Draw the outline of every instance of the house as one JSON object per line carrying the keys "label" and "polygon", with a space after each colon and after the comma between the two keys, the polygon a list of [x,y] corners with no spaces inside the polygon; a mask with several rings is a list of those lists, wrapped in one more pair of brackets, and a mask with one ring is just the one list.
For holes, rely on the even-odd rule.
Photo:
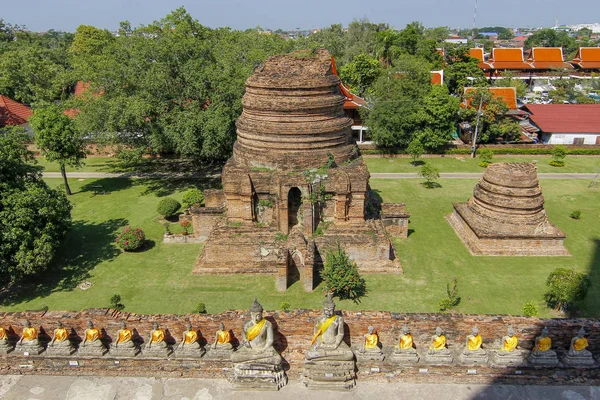
{"label": "house", "polygon": [[444,40],[444,41],[448,43],[461,44],[465,44],[465,46],[468,42],[468,39],[455,34],[452,34],[451,36]]}
{"label": "house", "polygon": [[27,106],[0,94],[0,129],[6,126],[22,126],[28,131],[30,131],[28,120],[32,113],[31,108]]}
{"label": "house", "polygon": [[600,47],[580,47],[578,50],[576,55],[571,62],[574,66],[581,70],[587,71],[594,70],[600,70]]}
{"label": "house", "polygon": [[575,68],[569,63],[565,62],[562,47],[533,47],[531,50],[530,55],[526,62],[530,63],[535,70],[569,69]]}
{"label": "house", "polygon": [[[367,103],[366,100],[350,92],[350,90],[340,81],[340,90],[345,97],[345,100],[343,108],[348,118],[352,119],[353,125],[351,126],[353,138],[359,143],[362,143],[367,140],[366,133],[369,127],[363,126],[363,122],[359,112],[360,108],[367,107]],[[332,73],[338,77],[337,68],[333,56],[331,60],[332,66]]]}
{"label": "house", "polygon": [[540,138],[542,143],[549,144],[568,144],[581,145],[600,144],[600,104],[530,104],[525,107],[531,114],[529,118],[532,123],[540,129]]}

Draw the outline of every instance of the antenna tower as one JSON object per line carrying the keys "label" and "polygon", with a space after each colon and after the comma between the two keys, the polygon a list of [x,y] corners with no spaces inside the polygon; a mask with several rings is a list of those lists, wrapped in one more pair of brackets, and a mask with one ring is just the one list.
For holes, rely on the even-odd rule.
{"label": "antenna tower", "polygon": [[475,0],[474,13],[473,17],[472,32],[472,38],[474,41],[475,37],[475,33],[474,32],[476,24],[476,20],[477,8],[478,0]]}

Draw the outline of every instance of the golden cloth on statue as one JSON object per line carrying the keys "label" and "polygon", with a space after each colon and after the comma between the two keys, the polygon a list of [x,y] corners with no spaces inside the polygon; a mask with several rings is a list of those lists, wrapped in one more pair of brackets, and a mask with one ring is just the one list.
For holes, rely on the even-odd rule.
{"label": "golden cloth on statue", "polygon": [[327,319],[319,326],[317,331],[313,337],[311,341],[311,346],[315,343],[318,338],[328,329],[331,324],[335,321],[336,317],[335,314]]}
{"label": "golden cloth on statue", "polygon": [[118,335],[117,343],[123,343],[131,340],[133,335],[133,332],[130,330],[126,328],[125,329],[121,329],[119,332],[119,337]]}
{"label": "golden cloth on statue", "polygon": [[265,324],[266,320],[266,319],[263,318],[254,325],[247,330],[246,334],[246,338],[249,342],[250,341],[254,340],[261,332]]}
{"label": "golden cloth on statue", "polygon": [[185,332],[184,339],[184,344],[191,344],[196,342],[198,338],[197,332],[194,330],[187,330],[189,331]]}
{"label": "golden cloth on statue", "polygon": [[578,339],[573,343],[573,349],[577,351],[581,351],[585,349],[589,345],[588,340],[584,337],[582,337]]}
{"label": "golden cloth on statue", "polygon": [[7,332],[4,328],[0,327],[0,340],[4,340],[7,339]]}
{"label": "golden cloth on statue", "polygon": [[476,336],[469,337],[468,340],[468,348],[470,351],[474,351],[479,350],[482,344],[482,340],[481,335],[477,334]]}
{"label": "golden cloth on statue", "polygon": [[23,329],[22,340],[27,341],[32,341],[36,339],[37,337],[37,331],[35,328],[31,327],[29,328],[25,328]]}
{"label": "golden cloth on statue", "polygon": [[85,333],[86,337],[86,341],[94,342],[100,338],[100,332],[98,329],[94,328],[88,328]]}
{"label": "golden cloth on statue", "polygon": [[231,339],[229,331],[222,330],[217,333],[217,339],[216,344],[220,345],[230,343],[231,341]]}
{"label": "golden cloth on statue", "polygon": [[69,334],[66,328],[59,328],[55,330],[54,335],[54,340],[57,342],[62,342],[68,339]]}
{"label": "golden cloth on statue", "polygon": [[445,349],[446,342],[446,338],[444,335],[440,335],[434,339],[431,346],[430,345],[430,349],[434,349],[432,350],[436,351],[444,349]]}
{"label": "golden cloth on statue", "polygon": [[365,343],[364,348],[367,349],[377,349],[378,347],[379,339],[377,333],[373,333],[365,337]]}
{"label": "golden cloth on statue", "polygon": [[552,341],[549,337],[545,337],[538,340],[534,349],[534,351],[536,350],[540,352],[544,352],[550,350]]}
{"label": "golden cloth on statue", "polygon": [[407,335],[403,335],[400,340],[400,349],[405,350],[412,349],[413,347],[413,338],[411,334],[405,334]]}
{"label": "golden cloth on statue", "polygon": [[151,339],[151,343],[159,343],[163,342],[165,338],[165,334],[163,330],[159,329],[152,331]]}
{"label": "golden cloth on statue", "polygon": [[515,350],[518,344],[518,339],[515,335],[511,337],[507,337],[504,341],[503,347],[502,350],[506,352],[511,352]]}

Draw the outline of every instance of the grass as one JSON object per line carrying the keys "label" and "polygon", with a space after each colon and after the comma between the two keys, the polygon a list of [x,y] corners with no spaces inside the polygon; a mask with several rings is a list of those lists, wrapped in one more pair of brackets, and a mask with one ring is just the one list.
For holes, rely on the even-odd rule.
{"label": "grass", "polygon": [[[294,308],[320,308],[323,293],[320,287],[311,293],[304,292],[299,281],[284,292],[276,292],[274,276],[195,276],[190,273],[203,246],[195,244],[162,244],[163,229],[155,206],[165,193],[159,182],[147,180],[112,179],[71,180],[74,227],[59,252],[56,263],[62,268],[35,283],[24,284],[20,292],[14,292],[0,303],[2,311],[17,311],[39,309],[45,304],[52,310],[74,310],[95,307],[107,307],[111,296],[116,293],[120,294],[127,311],[142,313],[190,313],[200,301],[205,303],[210,314],[229,309],[247,309],[256,295],[266,309],[277,309],[284,300]],[[340,308],[383,310],[402,312],[436,312],[439,300],[445,296],[446,283],[457,277],[461,302],[456,311],[468,313],[500,313],[521,314],[523,303],[537,301],[541,316],[551,316],[552,312],[543,308],[542,298],[547,275],[557,267],[571,267],[590,274],[592,282],[598,282],[600,265],[600,233],[597,228],[600,215],[600,191],[588,189],[586,180],[542,180],[549,218],[567,233],[566,245],[573,257],[471,257],[443,217],[451,211],[453,201],[466,201],[470,196],[476,181],[469,179],[441,179],[439,189],[425,189],[417,179],[392,180],[372,179],[371,185],[385,201],[406,203],[411,214],[410,237],[395,241],[404,270],[403,275],[366,275],[369,293],[358,306],[350,301],[339,302]],[[128,224],[143,229],[150,243],[145,252],[123,253],[113,244],[116,233]],[[583,305],[581,316],[600,317],[600,286],[593,284]],[[190,183],[181,183],[165,191],[178,200]],[[101,184],[108,190],[106,195],[94,195],[91,186]],[[93,288],[84,291],[75,287],[83,279],[93,282]],[[574,208],[583,211],[580,221],[568,217]],[[48,179],[51,185],[58,185],[61,179]]]}
{"label": "grass", "polygon": [[[553,167],[548,164],[552,156],[538,155],[534,156],[512,156],[506,157],[494,156],[493,162],[536,162],[539,173],[595,173],[600,171],[600,157],[596,156],[567,156],[565,160],[566,165],[563,167]],[[479,158],[472,159],[467,155],[447,155],[444,157],[431,157],[421,158],[417,161],[425,161],[433,165],[438,168],[440,172],[483,172],[485,169],[479,166]],[[421,169],[419,165],[415,166],[411,164],[411,159],[404,157],[376,157],[378,158],[365,157],[364,159],[371,173],[400,173],[417,172]]]}

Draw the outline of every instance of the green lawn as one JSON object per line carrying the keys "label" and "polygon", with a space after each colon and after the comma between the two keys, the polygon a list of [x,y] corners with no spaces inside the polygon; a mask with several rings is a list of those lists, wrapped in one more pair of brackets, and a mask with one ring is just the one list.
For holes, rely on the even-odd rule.
{"label": "green lawn", "polygon": [[[21,292],[3,300],[1,310],[8,311],[39,309],[45,304],[52,310],[74,310],[92,307],[107,307],[111,295],[119,292],[127,311],[142,313],[189,313],[200,302],[205,303],[209,312],[247,308],[256,294],[267,309],[277,309],[282,301],[286,301],[296,308],[318,308],[322,300],[321,288],[306,294],[298,282],[285,292],[276,292],[274,276],[195,276],[190,273],[202,245],[164,245],[161,240],[163,230],[155,210],[160,196],[170,194],[177,200],[190,183],[123,179],[71,180],[74,226],[58,256],[57,264],[63,267],[60,273],[51,274],[38,284],[25,284]],[[445,285],[457,276],[461,302],[457,311],[468,313],[504,313],[519,314],[525,301],[538,301],[542,316],[552,315],[541,307],[545,280],[550,271],[558,267],[570,267],[589,273],[593,282],[598,282],[600,265],[600,191],[587,188],[586,180],[542,180],[549,218],[567,233],[566,245],[573,257],[471,257],[443,217],[452,211],[452,201],[467,201],[476,181],[469,179],[440,179],[441,188],[425,190],[417,179],[391,180],[374,178],[370,183],[385,201],[404,202],[412,214],[409,239],[395,241],[404,269],[404,275],[366,275],[369,293],[359,306],[347,301],[340,302],[340,308],[388,310],[402,312],[436,312],[438,302],[445,294]],[[150,242],[149,248],[140,253],[122,253],[113,243],[115,234],[127,224],[143,228]],[[593,284],[584,305],[582,316],[600,317],[600,287]],[[91,186],[102,184],[107,191],[106,195],[92,195]],[[83,291],[75,287],[83,279],[95,283],[91,289]],[[574,209],[582,209],[582,219],[577,222],[567,216]],[[59,185],[60,179],[48,179],[50,185]]]}
{"label": "green lawn", "polygon": [[[506,157],[494,156],[493,162],[536,162],[538,167],[538,172],[543,173],[553,172],[560,173],[591,173],[600,172],[600,157],[596,156],[567,156],[565,160],[566,166],[558,168],[551,166],[547,163],[551,160],[551,156],[541,155],[535,156],[510,156]],[[432,164],[438,168],[440,172],[483,172],[485,168],[479,167],[479,158],[471,159],[469,155],[447,155],[444,157],[431,157],[421,158],[420,161],[425,161]],[[380,157],[376,158],[366,157],[364,159],[371,173],[395,173],[418,172],[421,168],[418,166],[412,166],[410,158],[402,157]]]}
{"label": "green lawn", "polygon": [[[67,172],[111,172],[116,163],[116,159],[113,157],[100,157],[97,156],[93,157],[89,157],[84,160],[84,164],[81,168],[77,169],[71,167],[67,167]],[[37,165],[42,166],[45,172],[60,172],[60,168],[58,164],[49,162],[44,157],[40,156],[41,157],[36,157]]]}

